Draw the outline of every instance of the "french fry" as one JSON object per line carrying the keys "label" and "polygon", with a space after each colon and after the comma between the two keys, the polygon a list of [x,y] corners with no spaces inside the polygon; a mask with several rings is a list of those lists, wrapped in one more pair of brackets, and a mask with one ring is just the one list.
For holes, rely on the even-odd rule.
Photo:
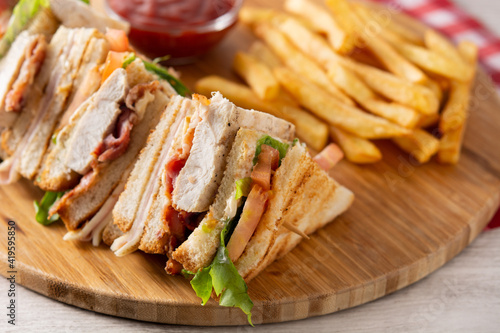
{"label": "french fry", "polygon": [[349,35],[339,27],[338,23],[334,20],[332,16],[315,4],[308,0],[287,0],[284,5],[285,9],[291,13],[303,18],[308,21],[315,30],[326,34],[329,42],[336,51],[342,54],[347,54],[352,51],[355,45],[355,38]]}
{"label": "french fry", "polygon": [[[279,20],[283,20],[291,16],[282,12],[271,9],[263,8],[249,7],[245,6],[240,10],[239,17],[240,22],[247,25],[252,26],[259,23],[264,22],[270,22],[277,19]],[[321,32],[309,23],[309,21],[299,17],[294,19],[298,20],[309,29],[317,33]]]}
{"label": "french fry", "polygon": [[309,113],[284,102],[280,104],[266,103],[259,99],[252,90],[245,86],[217,76],[208,76],[199,80],[196,84],[196,91],[206,96],[211,96],[212,91],[219,91],[227,98],[240,107],[262,111],[292,122],[296,127],[296,132],[298,137],[314,149],[321,150],[326,144],[328,137],[328,129],[327,125]]}
{"label": "french fry", "polygon": [[432,114],[430,115],[420,115],[420,119],[416,127],[421,128],[427,128],[435,125],[439,123],[440,119],[440,115],[438,114]]}
{"label": "french fry", "polygon": [[[283,64],[273,51],[265,44],[259,40],[256,40],[251,46],[248,52],[265,65],[271,70],[274,68],[283,66]],[[273,101],[274,104],[281,104],[296,107],[294,108],[299,108],[299,105],[295,99],[287,92],[280,87],[278,95]]]}
{"label": "french fry", "polygon": [[[459,162],[466,124],[465,119],[467,118],[470,95],[470,89],[473,83],[473,78],[467,83],[461,83],[453,82],[450,93],[450,97],[443,111],[443,115],[440,124],[440,129],[449,127],[447,131],[444,131],[440,142],[440,146],[438,154],[438,159],[440,163],[455,164]],[[469,42],[465,41],[459,44],[458,49],[462,57],[471,67],[474,76],[477,69],[477,63],[478,51],[477,46]],[[446,126],[447,121],[446,117],[450,123],[458,114],[458,118],[464,118],[462,125]],[[456,96],[459,94],[453,89],[458,88],[457,85],[467,86],[465,96]],[[467,100],[466,104],[463,103]]]}
{"label": "french fry", "polygon": [[241,8],[238,17],[240,22],[247,25],[253,25],[262,22],[270,21],[274,16],[281,14],[273,9],[249,7],[245,6]]}
{"label": "french fry", "polygon": [[[311,114],[299,108],[287,105],[282,105],[281,110],[286,116],[290,122],[294,123],[296,127],[296,133],[298,137],[309,145],[309,146],[317,151],[321,151],[326,146],[328,138],[328,128],[326,124]],[[281,106],[277,106],[278,109]]]}
{"label": "french fry", "polygon": [[400,104],[387,102],[380,99],[367,99],[365,100],[360,100],[359,103],[367,110],[372,113],[376,115],[384,118],[390,121],[403,127],[410,128],[416,127],[420,119],[420,114],[415,110]]}
{"label": "french fry", "polygon": [[333,14],[334,19],[341,28],[346,34],[352,38],[357,39],[359,38],[358,34],[359,34],[358,26],[352,18],[350,5],[347,1],[343,0],[326,0],[326,3],[330,10]]}
{"label": "french fry", "polygon": [[440,102],[443,100],[443,89],[441,85],[433,79],[430,78],[423,84],[427,87],[432,90],[437,98]]}
{"label": "french fry", "polygon": [[461,153],[461,149],[465,130],[465,126],[462,126],[445,133],[444,133],[440,141],[440,145],[438,153],[438,162],[445,164],[457,164],[460,158]]}
{"label": "french fry", "polygon": [[396,21],[391,13],[386,9],[377,9],[369,8],[362,3],[356,2],[351,5],[359,11],[368,11],[370,20],[376,22],[381,28],[394,34],[398,36],[402,39],[413,44],[422,45],[423,43],[422,37],[414,31]]}
{"label": "french fry", "polygon": [[280,89],[280,85],[274,77],[270,69],[252,56],[239,51],[235,56],[233,64],[233,68],[238,75],[242,77],[257,95],[261,100],[271,100],[276,98]]}
{"label": "french fry", "polygon": [[462,126],[465,122],[470,100],[470,85],[467,83],[452,81],[448,100],[442,112],[441,120],[439,126],[441,132],[444,133],[455,129]]}
{"label": "french fry", "polygon": [[434,114],[438,112],[440,102],[432,90],[422,85],[418,84],[400,78],[394,75],[370,66],[358,63],[344,57],[341,61],[342,65],[353,71],[364,80],[364,81],[370,88],[389,99],[414,109],[424,114]]}
{"label": "french fry", "polygon": [[412,62],[424,69],[442,76],[459,81],[464,82],[470,81],[472,77],[473,73],[470,67],[462,63],[454,61],[436,52],[417,46],[405,43],[393,44],[401,54]]}
{"label": "french fry", "polygon": [[360,31],[360,37],[366,45],[388,70],[393,73],[412,82],[420,83],[425,82],[427,78],[423,72],[409,61],[402,56],[385,40],[381,36],[371,33],[366,27],[363,21],[347,1],[348,0],[327,0],[327,4],[335,16],[339,18],[342,17],[342,22],[349,22],[351,26],[356,26],[355,30]]}
{"label": "french fry", "polygon": [[315,61],[321,66],[326,69],[332,64],[339,62],[339,57],[333,50],[326,40],[309,29],[296,19],[292,17],[288,17],[287,19],[278,21],[273,21],[274,25],[301,51]]}
{"label": "french fry", "polygon": [[332,98],[325,92],[319,89],[313,84],[306,81],[289,69],[283,67],[274,69],[274,73],[279,82],[293,95],[298,99],[299,103],[330,124],[338,127],[364,138],[368,138],[372,139],[379,138],[390,138],[408,134],[409,130],[378,117],[370,115],[355,107],[346,105]]}
{"label": "french fry", "polygon": [[438,152],[440,145],[440,141],[426,131],[420,129],[416,129],[409,135],[396,138],[392,139],[401,149],[410,154],[421,164],[428,162],[432,156],[433,156]]}
{"label": "french fry", "polygon": [[389,21],[385,22],[375,15],[373,15],[371,11],[360,3],[352,3],[351,7],[362,21],[364,25],[364,27],[366,38],[370,38],[370,34],[379,36],[391,42],[407,42],[404,38],[389,28]]}
{"label": "french fry", "polygon": [[281,60],[285,64],[290,68],[330,93],[332,97],[348,105],[354,105],[354,102],[333,84],[328,78],[326,74],[318,65],[303,54],[293,45],[287,39],[280,31],[270,24],[261,23],[255,27],[255,31],[258,36],[263,39],[266,43]]}
{"label": "french fry", "polygon": [[[470,91],[473,81],[471,77],[471,80],[467,82],[462,82],[452,81],[451,83],[448,101],[442,112],[441,120],[439,126],[441,132],[445,133],[463,126],[465,122],[470,101]],[[475,76],[477,57],[478,55],[476,46],[467,42],[459,44],[460,52],[464,53],[463,60],[468,62],[472,72]]]}
{"label": "french fry", "polygon": [[440,34],[432,29],[428,29],[425,33],[425,44],[427,48],[433,51],[442,55],[443,56],[451,59],[455,62],[460,63],[464,66],[468,66],[467,65],[457,49],[450,41]]}
{"label": "french fry", "polygon": [[356,136],[333,126],[330,126],[330,137],[341,147],[344,152],[346,159],[353,163],[364,164],[376,163],[382,159],[382,154],[375,144],[368,140]]}
{"label": "french fry", "polygon": [[273,52],[268,46],[259,40],[252,43],[252,44],[249,50],[249,54],[250,54],[270,68],[281,67],[283,64],[279,58]]}
{"label": "french fry", "polygon": [[411,128],[416,126],[420,118],[420,116],[418,112],[408,107],[395,103],[387,102],[379,98],[372,92],[368,86],[354,74],[340,65],[336,64],[331,64],[328,74],[331,80],[339,87],[367,110],[372,113],[404,127]]}
{"label": "french fry", "polygon": [[371,100],[376,99],[376,94],[360,79],[352,72],[341,65],[336,63],[332,63],[329,67],[328,72],[328,76],[332,82],[333,82],[340,88],[348,95],[355,99],[359,103],[365,100]]}

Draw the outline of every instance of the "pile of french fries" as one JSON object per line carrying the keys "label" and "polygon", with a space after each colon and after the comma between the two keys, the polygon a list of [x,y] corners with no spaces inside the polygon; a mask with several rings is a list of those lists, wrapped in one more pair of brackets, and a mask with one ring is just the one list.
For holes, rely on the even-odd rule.
{"label": "pile of french fries", "polygon": [[420,163],[426,163],[436,154],[439,162],[453,164],[458,162],[468,113],[471,87],[475,76],[478,51],[474,44],[463,41],[456,47],[440,34],[430,29],[422,36],[394,19],[381,16],[377,10],[365,4],[343,0],[325,0],[326,6],[310,0],[285,0],[284,7],[287,13],[268,9],[244,7],[240,13],[240,21],[249,26],[260,40],[253,43],[248,52],[238,52],[234,59],[233,70],[247,83],[249,87],[217,76],[205,77],[198,81],[196,89],[199,93],[209,95],[213,91],[219,91],[239,106],[264,111],[294,123],[299,137],[315,150],[322,150],[330,138],[341,147],[347,159],[355,163],[374,163],[382,159],[382,153],[371,140],[390,139],[404,151],[410,154]]}

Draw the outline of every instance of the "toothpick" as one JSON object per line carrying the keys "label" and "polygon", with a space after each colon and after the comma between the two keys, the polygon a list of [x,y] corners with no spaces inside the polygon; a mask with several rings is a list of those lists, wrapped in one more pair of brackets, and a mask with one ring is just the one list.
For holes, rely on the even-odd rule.
{"label": "toothpick", "polygon": [[287,222],[286,222],[282,224],[284,225],[283,226],[289,230],[289,231],[293,232],[302,237],[306,239],[310,239],[310,237],[306,234],[294,226]]}

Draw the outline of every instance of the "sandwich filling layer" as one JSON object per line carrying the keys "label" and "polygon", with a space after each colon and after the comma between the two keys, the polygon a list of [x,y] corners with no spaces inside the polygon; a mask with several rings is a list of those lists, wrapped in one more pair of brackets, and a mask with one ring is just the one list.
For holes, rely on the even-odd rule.
{"label": "sandwich filling layer", "polygon": [[[114,241],[110,249],[118,256],[123,256],[136,250],[141,239],[146,221],[155,195],[158,191],[160,186],[159,180],[166,164],[169,159],[169,149],[163,149],[155,165],[152,173],[148,181],[140,202],[135,220],[130,230],[125,234]],[[192,113],[192,101],[188,99],[184,99],[181,105],[174,123],[170,127],[169,133],[164,143],[164,147],[170,147],[176,137],[176,133],[182,128],[186,118],[189,118]]]}

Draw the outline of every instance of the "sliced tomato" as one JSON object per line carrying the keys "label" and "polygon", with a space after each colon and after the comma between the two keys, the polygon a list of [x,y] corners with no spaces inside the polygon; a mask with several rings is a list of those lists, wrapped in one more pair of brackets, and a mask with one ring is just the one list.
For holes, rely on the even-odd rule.
{"label": "sliced tomato", "polygon": [[114,29],[110,29],[108,28],[105,35],[110,45],[110,49],[111,51],[120,52],[124,52],[128,50],[129,50],[129,41],[125,31],[121,30]]}
{"label": "sliced tomato", "polygon": [[104,69],[102,74],[102,78],[101,82],[104,82],[113,72],[115,70],[122,67],[124,60],[128,54],[127,52],[118,52],[110,51],[107,56]]}
{"label": "sliced tomato", "polygon": [[277,169],[279,162],[279,151],[267,145],[262,145],[260,154],[258,156],[258,161],[254,167],[252,171],[251,176],[253,184],[258,184],[263,190],[268,191],[270,190],[271,171]]}
{"label": "sliced tomato", "polygon": [[253,234],[264,212],[269,195],[268,191],[264,191],[263,188],[258,185],[254,185],[251,190],[245,204],[239,221],[227,245],[227,249],[229,254],[230,259],[234,262],[240,257]]}
{"label": "sliced tomato", "polygon": [[339,161],[343,159],[344,155],[340,147],[333,143],[332,143],[327,146],[318,154],[314,158],[314,160],[323,170],[328,171],[336,165]]}

